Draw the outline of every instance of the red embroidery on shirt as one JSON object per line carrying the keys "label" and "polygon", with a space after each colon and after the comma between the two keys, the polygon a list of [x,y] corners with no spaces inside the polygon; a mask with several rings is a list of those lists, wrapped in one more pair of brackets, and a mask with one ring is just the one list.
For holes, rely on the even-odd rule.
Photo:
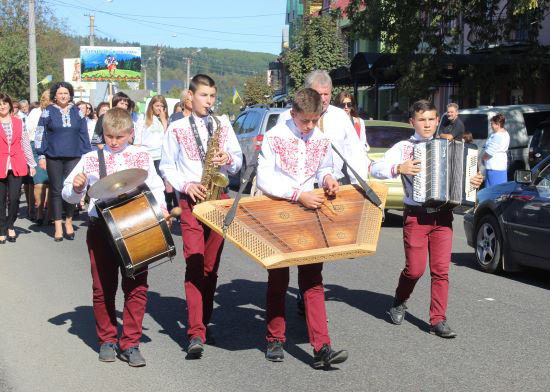
{"label": "red embroidery on shirt", "polygon": [[149,156],[148,152],[137,152],[139,153],[124,152],[122,155],[124,159],[125,167],[128,168],[139,168],[147,170],[149,169]]}
{"label": "red embroidery on shirt", "polygon": [[185,152],[188,159],[195,161],[200,161],[200,155],[194,136],[190,127],[186,128],[174,128],[172,131],[177,141]]}
{"label": "red embroidery on shirt", "polygon": [[308,177],[314,174],[318,171],[321,161],[326,153],[330,142],[326,139],[320,139],[318,140],[309,140],[306,144],[306,153],[305,172],[305,176]]}
{"label": "red embroidery on shirt", "polygon": [[[84,170],[86,174],[93,174],[97,177],[99,177],[99,161],[97,157],[91,156],[87,156],[84,165]],[[115,163],[113,155],[109,155],[105,157],[105,163],[107,175],[111,174],[115,172]]]}
{"label": "red embroidery on shirt", "polygon": [[406,144],[404,144],[402,150],[402,157],[403,161],[405,161],[413,159],[414,155],[414,147],[412,144],[408,143]]}
{"label": "red embroidery on shirt", "polygon": [[299,139],[284,139],[280,137],[274,136],[269,139],[271,139],[271,143],[273,147],[274,152],[279,156],[281,164],[281,169],[285,172],[292,175],[298,175],[298,167]]}

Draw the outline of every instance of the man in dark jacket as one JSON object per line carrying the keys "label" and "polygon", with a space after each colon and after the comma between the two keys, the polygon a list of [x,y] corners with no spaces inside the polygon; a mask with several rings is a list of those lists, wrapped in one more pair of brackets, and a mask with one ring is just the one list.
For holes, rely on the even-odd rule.
{"label": "man in dark jacket", "polygon": [[456,103],[449,103],[447,106],[447,121],[442,126],[438,134],[451,134],[454,140],[462,141],[465,129],[464,124],[458,115],[458,111],[459,107]]}

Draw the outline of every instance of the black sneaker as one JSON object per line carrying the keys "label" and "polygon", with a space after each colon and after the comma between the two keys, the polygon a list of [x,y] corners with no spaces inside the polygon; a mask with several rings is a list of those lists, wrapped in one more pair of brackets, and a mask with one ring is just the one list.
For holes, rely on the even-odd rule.
{"label": "black sneaker", "polygon": [[197,336],[191,338],[187,351],[188,355],[195,357],[200,357],[204,351],[203,342],[201,338]]}
{"label": "black sneaker", "polygon": [[144,358],[141,354],[138,346],[134,346],[136,347],[131,347],[121,352],[119,356],[122,361],[128,362],[129,366],[136,367],[142,367],[146,365],[146,362]]}
{"label": "black sneaker", "polygon": [[206,327],[206,333],[205,340],[204,344],[210,345],[214,345],[216,344],[216,340],[211,328],[212,327]]}
{"label": "black sneaker", "polygon": [[116,356],[117,344],[112,342],[109,342],[101,344],[99,351],[99,358],[98,356],[99,361],[106,362],[114,362],[116,358]]}
{"label": "black sneaker", "polygon": [[268,361],[277,362],[282,362],[284,359],[283,342],[279,341],[272,341],[267,343],[267,347],[266,354],[265,356]]}
{"label": "black sneaker", "polygon": [[330,345],[325,344],[319,351],[314,351],[314,357],[313,368],[320,368],[329,366],[332,364],[336,364],[341,363],[347,360],[348,356],[348,352],[346,350],[334,351]]}
{"label": "black sneaker", "polygon": [[400,302],[400,303],[396,300],[394,300],[394,302],[392,306],[389,311],[389,313],[391,320],[394,324],[399,325],[403,322],[407,308],[406,303],[406,301]]}
{"label": "black sneaker", "polygon": [[458,335],[446,324],[445,320],[435,325],[430,327],[430,334],[433,334],[443,338],[454,338]]}

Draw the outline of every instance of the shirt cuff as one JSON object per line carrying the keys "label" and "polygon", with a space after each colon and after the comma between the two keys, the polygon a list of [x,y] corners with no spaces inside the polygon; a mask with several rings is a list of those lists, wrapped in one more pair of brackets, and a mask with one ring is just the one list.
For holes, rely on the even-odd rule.
{"label": "shirt cuff", "polygon": [[296,202],[299,198],[302,192],[300,188],[293,188],[293,192],[291,196],[290,200]]}

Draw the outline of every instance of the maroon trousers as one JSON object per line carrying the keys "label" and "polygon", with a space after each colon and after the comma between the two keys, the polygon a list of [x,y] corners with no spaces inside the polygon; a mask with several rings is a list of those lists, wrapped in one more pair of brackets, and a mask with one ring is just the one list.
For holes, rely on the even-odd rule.
{"label": "maroon trousers", "polygon": [[[119,265],[118,256],[109,244],[107,234],[102,225],[90,222],[87,234],[87,243],[91,264],[93,299],[93,307],[96,324],[96,330],[100,344],[108,342],[117,343],[117,325],[115,305],[115,297],[118,285],[118,279]],[[142,334],[142,323],[145,311],[147,299],[147,270],[133,279],[122,276],[122,289],[124,293],[123,328],[122,335],[119,341],[119,347],[123,350],[139,345]]]}
{"label": "maroon trousers", "polygon": [[[187,333],[190,339],[194,337],[200,337],[204,343],[206,339],[206,328],[211,318],[218,275],[217,274],[224,242],[223,237],[198,221],[192,214],[193,203],[187,195],[182,194],[180,199],[181,215],[181,227],[186,268],[184,285],[186,297],[188,314],[188,329]],[[222,195],[222,198],[227,198],[227,195]]]}
{"label": "maroon trousers", "polygon": [[[330,344],[327,321],[325,303],[324,290],[322,282],[322,263],[318,263],[298,266],[298,282],[300,290],[304,294],[306,321],[310,343],[317,351],[322,348],[324,344]],[[289,268],[268,269],[267,301],[266,305],[267,315],[267,341],[285,341],[285,302],[289,279]]]}
{"label": "maroon trousers", "polygon": [[403,234],[406,260],[405,267],[401,273],[396,291],[396,300],[401,301],[408,300],[417,282],[425,271],[428,254],[430,263],[431,285],[430,324],[435,325],[446,319],[449,283],[448,278],[448,273],[451,256],[453,231],[452,226],[453,216],[451,211],[445,211],[431,214],[410,212],[406,210],[404,216]]}

